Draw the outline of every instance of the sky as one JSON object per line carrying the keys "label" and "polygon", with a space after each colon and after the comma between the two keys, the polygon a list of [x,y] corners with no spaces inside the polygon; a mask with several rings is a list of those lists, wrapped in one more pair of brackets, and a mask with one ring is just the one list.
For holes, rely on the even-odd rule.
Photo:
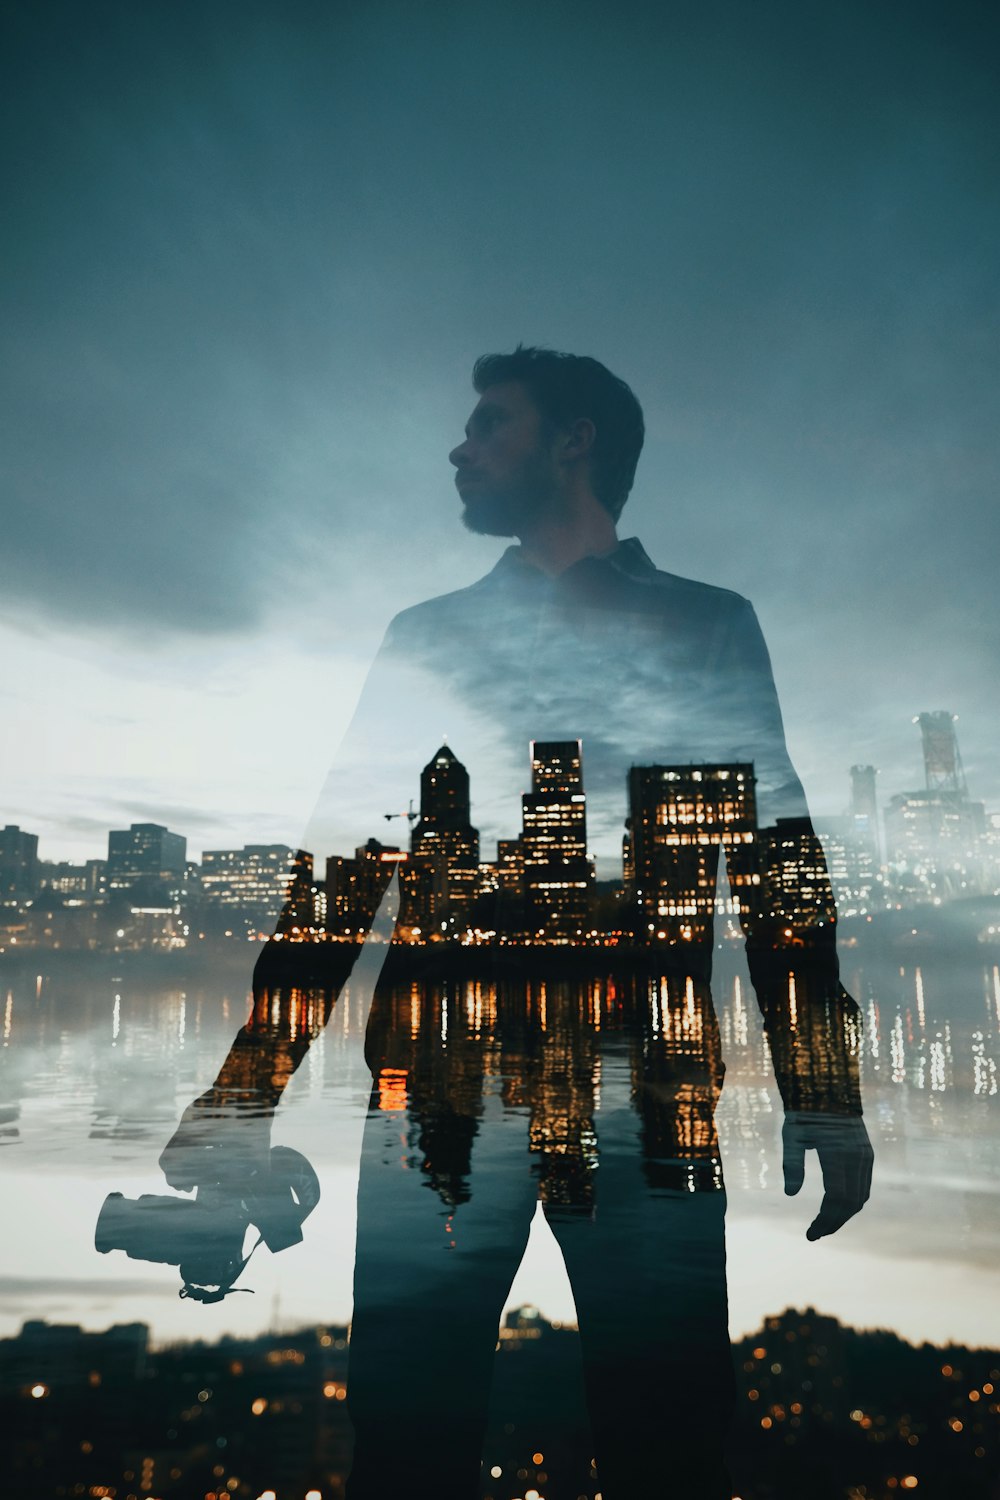
{"label": "sky", "polygon": [[734,589],[753,599],[771,649],[791,749],[815,813],[841,811],[852,762],[878,765],[882,797],[922,783],[915,713],[954,711],[971,792],[1000,811],[997,546],[997,14],[990,4],[777,3],[386,3],[50,4],[4,6],[0,99],[5,232],[0,585],[0,708],[5,726],[0,818],[40,833],[42,858],[102,855],[107,827],[154,819],[188,835],[190,851],[262,841],[296,842],[386,624],[398,609],[474,580],[494,562],[499,544],[464,532],[447,460],[474,400],[468,375],[479,353],[534,342],[597,356],[632,385],[645,408],[648,440],[622,524],[664,569]]}

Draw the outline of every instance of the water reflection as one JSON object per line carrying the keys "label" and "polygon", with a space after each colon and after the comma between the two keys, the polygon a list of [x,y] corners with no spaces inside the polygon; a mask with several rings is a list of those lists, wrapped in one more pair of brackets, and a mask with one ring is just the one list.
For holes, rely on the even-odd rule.
{"label": "water reflection", "polygon": [[[370,988],[352,978],[323,1029],[329,996],[322,988],[268,992],[268,1024],[277,1023],[289,1050],[318,1033],[282,1104],[275,1136],[298,1146],[320,1168],[331,1219],[312,1233],[338,1236],[340,1279],[327,1304],[346,1316],[355,1170],[364,1118],[374,1111],[395,1131],[396,1150],[445,1216],[465,1204],[485,1111],[497,1110],[518,1135],[518,1149],[536,1194],[552,1207],[586,1214],[600,1188],[600,1150],[616,1111],[630,1119],[644,1184],[716,1191],[723,1178],[744,1214],[778,1194],[781,1110],[768,1041],[741,962],[724,951],[715,964],[716,1025],[696,987],[664,976],[531,981],[517,1006],[510,985],[471,976],[390,984],[363,1051]],[[41,1241],[28,1227],[53,1217],[46,1184],[67,1195],[90,1183],[94,1212],[76,1238],[44,1245],[49,1279],[90,1274],[90,1226],[105,1192],[115,1188],[163,1191],[154,1161],[187,1101],[206,1088],[250,1003],[240,971],[175,982],[151,972],[106,978],[53,971],[11,974],[1,991],[4,1035],[0,1058],[0,1145],[4,1151],[9,1222],[19,1226],[6,1245],[8,1274],[27,1279],[6,1321],[49,1314],[51,1293],[30,1291]],[[860,1000],[866,1024],[856,1043],[870,1129],[877,1138],[879,1183],[885,1191],[877,1216],[863,1215],[851,1237],[881,1255],[936,1254],[949,1262],[987,1267],[1000,1223],[1000,1169],[996,1154],[1000,1034],[1000,972],[997,965],[878,962],[855,962],[844,980]],[[271,1312],[268,1299],[244,1298],[240,1326],[264,1326]],[[123,1296],[149,1282],[143,1268],[121,1264],[113,1291]],[[713,1117],[722,1061],[727,1069],[721,1103]],[[164,1277],[164,1296],[175,1296],[176,1284]]]}
{"label": "water reflection", "polygon": [[[769,1043],[740,964],[722,961],[713,984],[719,1023],[693,980],[664,976],[532,981],[519,988],[477,978],[410,981],[386,987],[366,1046],[381,1109],[402,1108],[408,1079],[418,1060],[432,1099],[461,1097],[469,1079],[508,1077],[508,1099],[523,1061],[526,1096],[533,1100],[532,1149],[552,1165],[560,1130],[586,1135],[585,1122],[598,1107],[611,1039],[625,1040],[630,1089],[643,1100],[652,1156],[670,1138],[678,1161],[715,1149],[706,1126],[697,1126],[699,1087],[714,1098],[724,1057],[727,1095],[744,1089],[750,1117],[769,1114],[777,1102]],[[0,1081],[0,1145],[28,1152],[40,1171],[50,1159],[81,1150],[86,1136],[159,1144],[184,1104],[209,1076],[252,1002],[242,986],[221,975],[182,985],[146,973],[112,980],[22,973],[10,976],[4,989]],[[869,966],[845,974],[848,987],[861,998],[865,1024],[856,1045],[869,1113],[891,1111],[905,1094],[925,1125],[961,1133],[971,1118],[987,1131],[1000,1086],[1000,966]],[[338,1104],[357,1095],[367,999],[363,985],[347,985],[330,1016],[330,992],[321,988],[269,989],[258,1000],[271,1035],[284,1041],[284,1068],[290,1068],[305,1038],[316,1038],[296,1090]],[[690,1082],[688,1119],[679,1123],[679,1092]],[[739,1136],[724,1143],[730,1172],[740,1153]]]}

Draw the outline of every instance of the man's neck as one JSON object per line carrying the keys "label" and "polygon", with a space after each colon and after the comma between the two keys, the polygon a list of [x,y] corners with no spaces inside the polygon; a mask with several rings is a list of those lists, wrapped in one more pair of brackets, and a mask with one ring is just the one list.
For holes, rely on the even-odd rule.
{"label": "man's neck", "polygon": [[576,498],[562,514],[552,514],[540,517],[520,537],[522,555],[525,561],[551,576],[560,574],[584,557],[608,555],[620,545],[614,521],[603,505],[589,494]]}

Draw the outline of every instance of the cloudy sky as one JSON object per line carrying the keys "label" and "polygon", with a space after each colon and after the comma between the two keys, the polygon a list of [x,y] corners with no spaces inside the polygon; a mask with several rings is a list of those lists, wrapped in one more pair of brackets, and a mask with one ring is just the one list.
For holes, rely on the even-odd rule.
{"label": "cloudy sky", "polygon": [[596,355],[633,385],[647,412],[648,444],[623,524],[662,566],[751,596],[772,649],[791,747],[816,812],[840,811],[852,761],[878,764],[884,796],[921,780],[915,712],[953,710],[972,791],[1000,810],[997,545],[997,15],[986,3],[810,3],[470,0],[459,3],[50,3],[4,7],[2,128],[6,215],[0,646],[4,757],[0,818],[40,832],[44,858],[102,854],[106,827],[154,817],[189,835],[190,849],[297,837],[383,629],[396,609],[475,579],[499,549],[462,531],[446,458],[470,409],[472,359],[523,340]]}

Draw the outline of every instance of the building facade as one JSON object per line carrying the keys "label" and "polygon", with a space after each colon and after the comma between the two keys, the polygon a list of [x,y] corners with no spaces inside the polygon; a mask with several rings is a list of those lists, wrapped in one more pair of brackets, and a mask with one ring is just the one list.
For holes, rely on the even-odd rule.
{"label": "building facade", "polygon": [[585,930],[595,873],[586,850],[586,803],[583,782],[581,741],[532,741],[531,746],[532,792],[522,795],[522,824],[521,847],[525,919],[529,930],[544,931],[545,937],[568,940]]}
{"label": "building facade", "polygon": [[629,866],[641,933],[649,942],[709,942],[715,906],[717,846],[724,847],[735,909],[747,910],[758,901],[760,880],[755,781],[752,763],[634,766],[629,772]]}

